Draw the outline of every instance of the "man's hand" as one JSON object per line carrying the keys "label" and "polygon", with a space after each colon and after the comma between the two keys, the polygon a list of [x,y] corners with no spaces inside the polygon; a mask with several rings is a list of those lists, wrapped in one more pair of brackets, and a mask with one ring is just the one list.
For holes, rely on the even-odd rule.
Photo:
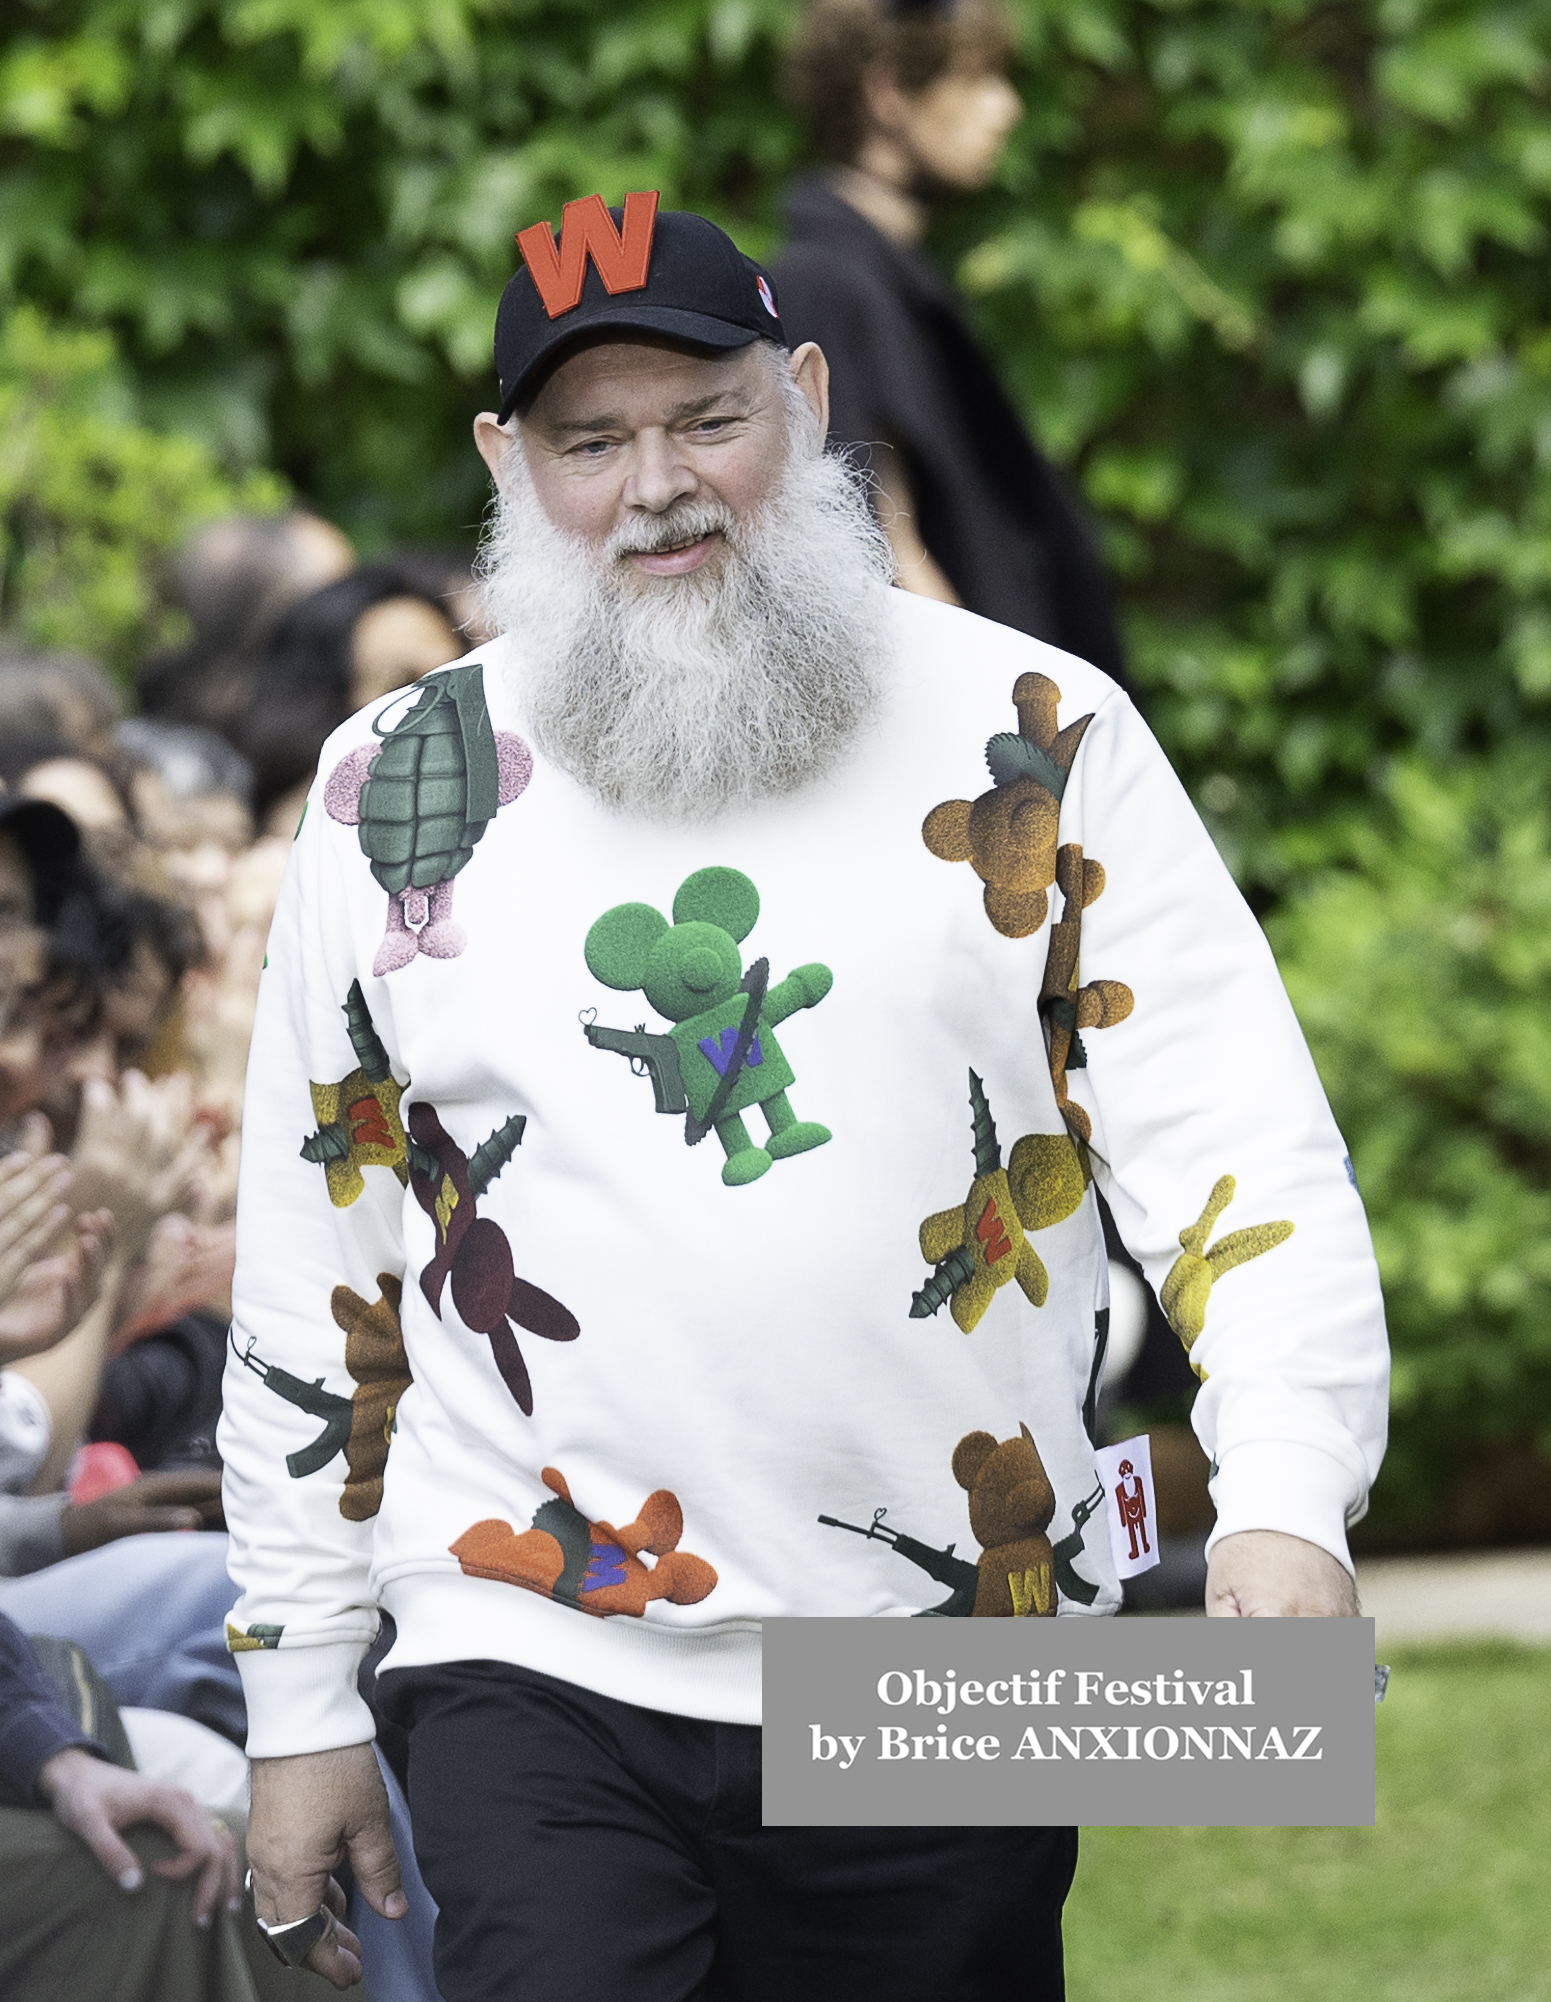
{"label": "man's hand", "polygon": [[240,1911],[234,1838],[182,1789],[155,1783],[142,1775],[116,1767],[77,1747],[56,1753],[39,1771],[37,1786],[61,1824],[85,1842],[103,1868],[125,1893],[138,1890],[143,1880],[140,1863],[119,1832],[140,1823],[155,1823],[178,1843],[178,1854],[150,1865],[155,1874],[177,1881],[199,1874],[191,1911],[196,1924],[203,1928],[212,1924],[218,1902],[224,1897],[229,1910]]}
{"label": "man's hand", "polygon": [[355,1985],[363,1978],[359,1940],[338,1922],[345,1906],[330,1872],[348,1858],[360,1890],[373,1910],[387,1919],[402,1918],[408,1909],[390,1831],[387,1795],[370,1743],[335,1750],[252,1762],[248,1847],[257,1917],[268,1926],[305,1920],[326,1903],[337,1921],[304,1963],[341,1990]]}
{"label": "man's hand", "polygon": [[1206,1609],[1207,1616],[1357,1616],[1359,1609],[1354,1582],[1342,1565],[1319,1546],[1285,1533],[1257,1530],[1228,1535],[1214,1546],[1207,1566]]}
{"label": "man's hand", "polygon": [[65,1507],[60,1524],[62,1545],[68,1557],[124,1537],[146,1533],[195,1530],[221,1525],[221,1474],[216,1471],[192,1470],[185,1472],[152,1473],[85,1505]]}

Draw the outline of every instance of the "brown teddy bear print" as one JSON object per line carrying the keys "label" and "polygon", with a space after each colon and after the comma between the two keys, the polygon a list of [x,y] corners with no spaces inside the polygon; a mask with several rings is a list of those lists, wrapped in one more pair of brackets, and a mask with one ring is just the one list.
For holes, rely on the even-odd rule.
{"label": "brown teddy bear print", "polygon": [[1068,1100],[1068,1070],[1086,1067],[1087,1059],[1078,1030],[1108,1028],[1126,1019],[1134,1011],[1134,996],[1127,984],[1101,979],[1080,987],[1079,962],[1083,910],[1094,903],[1104,890],[1105,873],[1101,863],[1085,857],[1079,844],[1066,844],[1056,854],[1055,879],[1063,895],[1062,918],[1052,925],[1039,1006],[1048,1026],[1050,1071],[1057,1104],[1070,1131],[1084,1147],[1091,1138],[1091,1122],[1084,1108]]}
{"label": "brown teddy bear print", "polygon": [[[688,1606],[707,1598],[718,1582],[716,1571],[703,1559],[677,1548],[683,1529],[682,1508],[673,1492],[659,1489],[645,1500],[636,1519],[618,1530],[606,1522],[590,1522],[573,1504],[566,1479],[556,1468],[544,1468],[540,1477],[555,1497],[538,1508],[531,1529],[519,1534],[503,1519],[487,1519],[473,1525],[450,1546],[464,1573],[522,1587],[600,1617],[619,1613],[639,1618],[653,1600]],[[657,1558],[650,1568],[641,1561],[642,1550]]]}
{"label": "brown teddy bear print", "polygon": [[345,1364],[357,1387],[353,1394],[351,1428],[345,1447],[348,1475],[338,1504],[341,1515],[354,1522],[374,1518],[381,1508],[384,1472],[398,1404],[411,1381],[399,1320],[402,1281],[390,1273],[377,1274],[381,1294],[370,1304],[345,1284],[334,1287],[331,1297],[331,1315],[346,1335]]}
{"label": "brown teddy bear print", "polygon": [[972,1432],[960,1440],[952,1456],[952,1470],[957,1483],[968,1492],[971,1530],[982,1547],[973,1617],[1052,1616],[1057,1609],[1052,1545],[1045,1533],[1056,1509],[1053,1490],[1028,1427],[1020,1422],[1020,1436],[1000,1443],[987,1431]]}
{"label": "brown teddy bear print", "polygon": [[994,785],[975,800],[950,800],[934,808],[923,823],[923,841],[933,854],[949,862],[969,861],[986,886],[983,901],[988,918],[998,932],[1013,939],[1031,936],[1044,924],[1048,908],[1047,890],[1055,878],[1060,803],[1079,743],[1092,717],[1091,712],[1057,732],[1058,686],[1044,674],[1031,672],[1020,675],[1012,690],[1019,721],[1018,731],[993,734],[985,752]]}

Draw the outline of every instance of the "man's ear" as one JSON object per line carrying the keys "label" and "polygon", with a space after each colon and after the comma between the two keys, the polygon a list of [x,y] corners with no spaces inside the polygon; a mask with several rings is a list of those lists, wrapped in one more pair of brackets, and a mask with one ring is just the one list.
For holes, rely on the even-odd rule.
{"label": "man's ear", "polygon": [[813,342],[805,342],[791,354],[790,363],[792,376],[818,420],[821,436],[827,436],[829,421],[829,365],[819,346]]}
{"label": "man's ear", "polygon": [[501,484],[503,466],[508,453],[518,445],[514,430],[502,425],[495,413],[485,411],[476,416],[473,426],[474,439],[479,453],[497,484]]}

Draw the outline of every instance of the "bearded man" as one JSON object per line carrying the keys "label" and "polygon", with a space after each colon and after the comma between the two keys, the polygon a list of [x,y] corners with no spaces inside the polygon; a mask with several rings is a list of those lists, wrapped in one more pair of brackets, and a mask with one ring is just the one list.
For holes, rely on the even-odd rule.
{"label": "bearded man", "polygon": [[[826,363],[814,345],[788,352],[768,277],[708,222],[631,195],[621,213],[592,198],[529,230],[495,330],[502,405],[475,425],[498,495],[486,566],[495,641],[347,724],[327,749],[272,932],[250,1071],[234,1343],[222,1440],[238,1605],[229,1630],[249,1698],[254,1896],[278,1952],[348,1987],[361,1968],[328,1873],[345,1858],[377,1911],[403,1909],[358,1668],[385,1611],[396,1627],[373,1697],[406,1775],[446,2000],[952,2002],[1062,1994],[1060,1912],[1076,1856],[1070,1829],[768,1829],[760,1826],[760,1620],[769,1616],[1110,1613],[1119,1603],[1091,1437],[1108,1313],[1097,1181],[1205,1380],[1194,1422],[1216,1465],[1211,1611],[1342,1614],[1355,1610],[1345,1539],[1382,1454],[1386,1353],[1376,1270],[1348,1162],[1263,939],[1147,729],[1098,670],[1017,633],[897,589],[863,492],[825,449]],[[967,1547],[978,1472],[1004,1442],[1035,1517],[1015,1576],[960,1563],[953,1592],[840,1524],[886,1508],[920,1545]]]}

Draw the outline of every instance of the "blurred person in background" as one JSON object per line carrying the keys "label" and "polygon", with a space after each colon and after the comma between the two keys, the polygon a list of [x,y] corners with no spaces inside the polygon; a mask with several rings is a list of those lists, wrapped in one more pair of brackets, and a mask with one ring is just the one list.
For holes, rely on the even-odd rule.
{"label": "blurred person in background", "polygon": [[207,728],[136,716],[122,723],[114,736],[145,847],[154,857],[165,885],[194,911],[205,945],[203,960],[187,970],[142,1062],[150,1075],[185,1068],[194,1079],[201,1108],[234,1137],[240,1123],[243,1069],[267,930],[289,847],[289,838],[253,837],[253,768],[224,738]]}
{"label": "blurred person in background", "polygon": [[1044,459],[970,329],[950,287],[918,249],[936,204],[987,186],[1024,107],[1007,75],[1014,48],[1013,24],[997,0],[811,0],[787,58],[786,94],[807,119],[826,168],[799,178],[786,193],[788,244],[774,271],[780,316],[794,343],[817,341],[831,365],[831,440],[873,474],[875,503],[906,588],[980,614],[1077,654],[1125,685],[1123,656],[1108,585],[1081,514],[1056,471]]}
{"label": "blurred person in background", "polygon": [[57,737],[99,759],[111,753],[113,732],[124,707],[119,692],[100,667],[79,654],[30,647],[11,638],[0,638],[0,741],[20,737]]}
{"label": "blurred person in background", "polygon": [[62,906],[53,928],[51,963],[62,974],[69,971],[96,998],[90,1021],[77,1024],[40,1104],[63,1145],[73,1145],[79,1118],[81,1086],[92,1076],[113,1082],[129,1067],[145,1068],[144,1055],[160,1038],[187,975],[206,960],[205,944],[193,913],[183,903],[115,883],[100,874],[83,870]]}
{"label": "blurred person in background", "polygon": [[[78,1443],[92,1427],[115,1335],[138,1319],[165,1326],[150,1290],[158,1280],[152,1240],[190,1201],[210,1159],[209,1135],[196,1122],[187,1078],[154,1084],[117,1066],[127,1023],[104,1033],[116,971],[132,965],[137,944],[176,957],[190,948],[166,911],[148,914],[81,864],[77,830],[53,804],[0,794],[0,1111],[7,1133],[0,1169],[0,1595],[28,1628],[76,1638],[114,1682],[120,1700],[186,1711],[234,1738],[242,1734],[241,1699],[218,1636],[232,1593],[225,1574],[225,1537],[173,1541],[150,1534],[220,1524],[219,1476],[207,1467],[150,1474],[94,1498],[64,1485]],[[73,1108],[72,1146],[67,1157],[38,1105],[84,1050],[93,1055]],[[142,1402],[141,1417],[160,1421],[168,1452],[176,1443],[170,1372],[157,1359],[160,1394]],[[138,1539],[132,1555],[103,1548],[126,1538]]]}
{"label": "blurred person in background", "polygon": [[470,647],[494,636],[486,624],[481,585],[469,555],[449,549],[405,547],[393,551],[390,561],[427,597],[440,606],[455,630],[464,635]]}
{"label": "blurred person in background", "polygon": [[351,571],[356,557],[348,539],[330,523],[304,509],[267,517],[237,517],[211,524],[194,537],[175,559],[170,579],[172,600],[187,613],[194,631],[188,643],[146,660],[139,676],[140,707],[147,716],[207,726],[228,735],[249,706],[253,689],[254,661],[274,627],[293,603]]}
{"label": "blurred person in background", "polygon": [[[227,1927],[241,1911],[236,1848],[230,1831],[188,1792],[125,1765],[138,1760],[123,1717],[95,1700],[67,1708],[61,1690],[17,1625],[0,1616],[0,1981],[10,2002],[40,2002],[67,1994],[77,2002],[252,2002],[254,1991]],[[86,1682],[88,1671],[72,1662],[70,1676]]]}
{"label": "blurred person in background", "polygon": [[251,803],[253,776],[246,760],[212,729],[135,716],[117,725],[113,739],[115,750],[128,768],[128,789],[144,839],[164,856],[212,845],[234,855],[247,847],[253,838]]}
{"label": "blurred person in background", "polygon": [[255,770],[255,811],[266,833],[289,835],[295,833],[324,741],[357,709],[460,657],[467,648],[440,594],[429,591],[422,571],[387,559],[361,568],[294,605],[275,629],[256,666],[252,702],[234,737]]}
{"label": "blurred person in background", "polygon": [[80,832],[92,860],[119,876],[133,871],[138,836],[132,806],[113,758],[110,738],[107,758],[85,750],[62,736],[0,736],[0,785],[25,797],[48,800],[67,814]]}

